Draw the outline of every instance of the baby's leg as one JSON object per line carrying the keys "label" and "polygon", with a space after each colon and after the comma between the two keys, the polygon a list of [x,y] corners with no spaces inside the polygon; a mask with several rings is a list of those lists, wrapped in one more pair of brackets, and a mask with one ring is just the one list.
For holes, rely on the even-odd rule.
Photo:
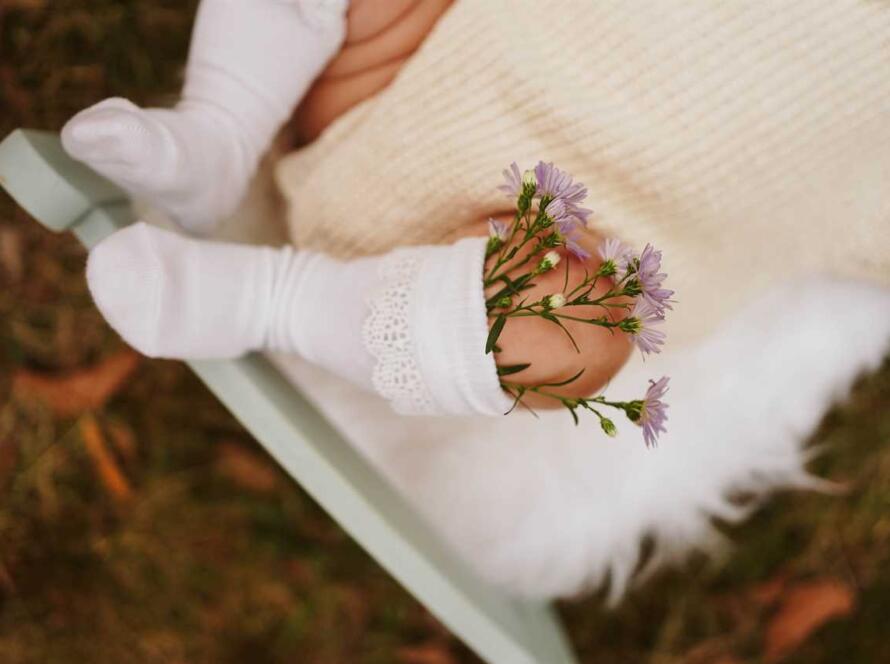
{"label": "baby's leg", "polygon": [[[113,235],[91,251],[87,274],[93,297],[110,324],[134,347],[151,356],[190,359],[234,357],[253,350],[271,350],[297,354],[386,397],[398,411],[411,413],[500,414],[512,403],[500,389],[494,357],[483,352],[488,332],[482,278],[486,238],[467,237],[451,245],[402,248],[383,256],[340,262],[314,252],[244,246],[191,239],[140,223]],[[627,357],[627,345],[613,343],[614,338],[589,325],[575,332],[579,344],[594,355],[578,356],[557,327],[516,327],[516,333],[502,337],[518,350],[529,351],[539,379],[565,378],[564,373],[586,362],[595,365],[585,380],[570,387],[568,395],[586,396],[607,381]],[[571,280],[581,281],[581,270]]]}
{"label": "baby's leg", "polygon": [[141,109],[123,98],[108,99],[76,115],[62,130],[64,148],[71,154],[132,193],[165,209],[190,231],[206,231],[239,204],[260,157],[320,71],[338,49],[344,37],[347,0],[202,0],[194,27],[182,98],[174,109]]}

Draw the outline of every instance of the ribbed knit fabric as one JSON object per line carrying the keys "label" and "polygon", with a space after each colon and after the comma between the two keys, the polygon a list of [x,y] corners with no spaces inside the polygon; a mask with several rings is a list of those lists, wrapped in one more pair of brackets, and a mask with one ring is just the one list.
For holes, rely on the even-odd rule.
{"label": "ribbed knit fabric", "polygon": [[643,0],[637,2],[569,0],[457,0],[389,88],[340,117],[316,143],[282,160],[277,178],[290,203],[291,229],[297,244],[343,256],[382,252],[397,245],[437,242],[464,225],[482,219],[510,205],[495,189],[501,169],[514,159],[524,168],[542,158],[570,171],[589,187],[594,228],[640,247],[648,241],[665,250],[665,265],[681,302],[667,323],[674,340],[696,337],[754,292],[819,271],[890,282],[890,4],[863,0],[786,0],[780,3],[729,1]]}

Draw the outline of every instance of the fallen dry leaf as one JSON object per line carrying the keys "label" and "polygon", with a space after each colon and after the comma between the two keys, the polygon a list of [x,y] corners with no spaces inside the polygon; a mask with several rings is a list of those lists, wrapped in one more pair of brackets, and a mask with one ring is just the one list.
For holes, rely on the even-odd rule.
{"label": "fallen dry leaf", "polygon": [[286,565],[287,575],[288,580],[293,582],[298,589],[307,588],[317,582],[317,574],[315,569],[310,562],[295,558],[288,561]]}
{"label": "fallen dry leaf", "polygon": [[[13,114],[13,119],[17,115],[21,117],[25,117],[29,114],[32,104],[32,99],[28,92],[19,81],[15,71],[11,66],[5,65],[0,67],[0,89],[5,97],[7,109]],[[27,3],[36,5],[36,3],[31,2]],[[33,7],[24,7],[30,9]]]}
{"label": "fallen dry leaf", "polygon": [[132,496],[132,491],[126,478],[118,466],[112,454],[108,451],[102,431],[94,416],[88,414],[83,416],[79,422],[80,433],[86,449],[100,479],[105,487],[114,499],[119,502],[127,502]]}
{"label": "fallen dry leaf", "polygon": [[765,662],[776,662],[790,653],[820,627],[831,619],[847,615],[852,611],[854,604],[854,594],[848,586],[834,579],[823,579],[791,586],[785,591],[779,605],[779,609],[766,627],[764,656]]}
{"label": "fallen dry leaf", "polygon": [[681,661],[685,664],[740,664],[738,660],[728,652],[729,644],[727,637],[721,637],[708,640],[700,643],[683,654]]}
{"label": "fallen dry leaf", "polygon": [[748,596],[757,606],[765,608],[773,605],[782,598],[782,593],[786,586],[788,579],[785,575],[779,574],[773,578],[755,585],[748,592]]}
{"label": "fallen dry leaf", "polygon": [[18,464],[19,456],[18,451],[18,447],[12,440],[0,438],[0,489],[4,488],[8,479],[10,479]]}
{"label": "fallen dry leaf", "polygon": [[456,664],[456,660],[449,650],[447,644],[436,641],[418,646],[410,647],[404,647],[397,650],[396,655],[397,661],[401,664]]}
{"label": "fallen dry leaf", "polygon": [[16,585],[12,576],[2,560],[0,560],[0,588],[11,594],[16,591]]}
{"label": "fallen dry leaf", "polygon": [[108,356],[95,365],[60,375],[45,374],[22,369],[15,373],[12,384],[13,394],[19,399],[36,399],[48,406],[57,415],[63,417],[76,416],[88,411],[101,408],[120,390],[139,364],[140,358],[135,352],[127,349]]}
{"label": "fallen dry leaf", "polygon": [[217,458],[215,466],[218,473],[242,488],[261,493],[273,492],[279,485],[279,474],[273,465],[260,455],[246,449],[241,445],[235,443],[225,442],[219,445]]}
{"label": "fallen dry leaf", "polygon": [[126,462],[134,462],[138,456],[138,447],[135,435],[130,427],[123,423],[113,421],[107,423],[107,429],[114,447],[121,455]]}
{"label": "fallen dry leaf", "polygon": [[22,276],[24,272],[23,251],[21,233],[15,228],[0,228],[0,269],[8,278],[12,282],[17,282]]}
{"label": "fallen dry leaf", "polygon": [[47,3],[47,0],[4,0],[4,9],[16,9],[36,11],[44,8]]}

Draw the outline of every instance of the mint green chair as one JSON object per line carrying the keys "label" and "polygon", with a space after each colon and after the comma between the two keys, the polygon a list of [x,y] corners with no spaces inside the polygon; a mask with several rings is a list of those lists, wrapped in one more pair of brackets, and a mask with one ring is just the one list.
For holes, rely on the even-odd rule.
{"label": "mint green chair", "polygon": [[[494,664],[568,664],[576,662],[554,611],[547,605],[514,600],[481,582],[450,551],[404,501],[300,393],[262,356],[255,355],[234,361],[190,362],[189,366],[290,475],[399,582],[483,659]],[[0,184],[27,211],[52,232],[71,231],[89,248],[116,230],[135,220],[125,193],[64,153],[56,134],[18,129],[0,143]]]}

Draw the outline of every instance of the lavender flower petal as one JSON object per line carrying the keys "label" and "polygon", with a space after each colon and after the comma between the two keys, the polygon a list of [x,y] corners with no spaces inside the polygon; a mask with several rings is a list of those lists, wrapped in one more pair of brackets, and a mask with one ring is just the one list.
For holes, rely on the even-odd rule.
{"label": "lavender flower petal", "polygon": [[509,236],[510,228],[508,224],[504,221],[492,218],[489,218],[488,223],[490,237],[495,237],[502,242],[506,242]]}
{"label": "lavender flower petal", "polygon": [[565,246],[567,250],[579,260],[584,261],[590,258],[591,254],[575,240],[575,236],[571,235],[565,235]]}
{"label": "lavender flower petal", "polygon": [[638,347],[642,354],[659,353],[666,337],[665,333],[657,329],[664,321],[664,317],[647,301],[641,298],[637,300],[630,316],[622,322],[621,329],[630,334],[632,342]]}
{"label": "lavender flower petal", "polygon": [[522,192],[523,188],[522,175],[516,162],[511,162],[509,169],[505,169],[502,173],[506,184],[498,186],[498,190],[503,192],[510,198],[517,199]]}
{"label": "lavender flower petal", "polygon": [[625,276],[628,266],[633,258],[633,253],[630,247],[620,240],[613,238],[607,238],[602,242],[598,248],[598,254],[604,263],[611,263],[614,267],[616,280],[619,281]]}
{"label": "lavender flower petal", "polygon": [[547,215],[553,222],[558,224],[569,220],[573,218],[563,200],[557,198],[551,201],[547,206],[545,211]]}
{"label": "lavender flower petal", "polygon": [[635,278],[640,285],[642,292],[642,298],[648,302],[659,314],[663,314],[665,310],[672,309],[670,298],[674,295],[674,291],[662,287],[662,282],[668,277],[666,273],[660,272],[661,268],[662,252],[654,249],[651,244],[647,244],[635,262]]}
{"label": "lavender flower petal", "polygon": [[650,380],[650,385],[646,393],[641,410],[640,417],[636,423],[642,427],[644,440],[647,447],[655,447],[660,434],[666,432],[667,413],[668,405],[661,401],[668,389],[669,377],[665,376],[657,381]]}
{"label": "lavender flower petal", "polygon": [[578,219],[581,223],[586,224],[591,211],[579,206],[587,197],[587,189],[583,184],[573,182],[573,178],[568,173],[557,168],[551,163],[545,163],[541,160],[534,169],[537,182],[537,196],[546,197],[556,200],[561,200],[565,206],[568,213]]}

